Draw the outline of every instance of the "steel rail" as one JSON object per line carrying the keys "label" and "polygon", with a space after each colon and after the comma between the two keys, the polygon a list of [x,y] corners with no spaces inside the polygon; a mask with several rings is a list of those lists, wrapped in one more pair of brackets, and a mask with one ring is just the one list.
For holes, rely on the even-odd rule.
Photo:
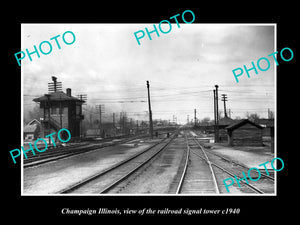
{"label": "steel rail", "polygon": [[[95,174],[72,185],[66,188],[61,190],[58,192],[56,193],[62,194],[69,193],[77,189],[94,180],[118,168],[134,159],[143,154],[149,151],[149,150],[162,143],[169,138],[164,138],[164,139],[159,142],[158,142],[142,151],[114,165],[113,166],[106,169],[105,170]],[[163,148],[158,151],[159,152],[167,146],[175,137],[177,133],[176,131],[170,138],[169,136],[170,139],[167,143],[167,144],[162,147]],[[100,193],[103,193],[107,191],[113,187],[106,187],[106,188],[100,191]],[[120,179],[118,180],[112,184],[112,186],[123,181]],[[134,172],[133,169],[128,176]],[[125,175],[124,178],[125,180]]]}
{"label": "steel rail", "polygon": [[[241,180],[241,178],[233,174],[229,171],[218,165],[214,163],[212,163],[210,164],[218,168],[231,176],[235,178],[235,177],[242,181],[242,182],[256,192],[262,194],[264,194],[264,192],[259,189],[248,183],[243,180]],[[194,154],[203,159],[205,159],[197,153],[193,152]],[[201,146],[199,143],[198,144]]]}
{"label": "steel rail", "polygon": [[178,186],[176,192],[176,194],[179,194],[182,188],[183,182],[186,175],[186,171],[188,166],[188,164],[190,153],[190,146],[189,148],[187,137],[185,136],[186,141],[187,145],[187,150],[185,163],[183,172],[182,173]]}
{"label": "steel rail", "polygon": [[[103,149],[107,147],[111,147],[119,144],[123,144],[127,142],[133,141],[133,140],[141,138],[142,137],[130,137],[132,138],[127,138],[122,140],[116,141],[112,143],[108,142],[101,142],[102,145],[98,146],[96,145],[88,146],[90,143],[85,144],[85,146],[70,146],[63,148],[60,150],[55,150],[59,152],[57,152],[44,154],[40,156],[34,156],[24,160],[23,164],[23,168],[33,167],[38,165],[43,164],[61,159],[70,157],[76,155],[82,154],[87,152],[94,151],[99,149]],[[80,148],[85,147],[82,149]]]}
{"label": "steel rail", "polygon": [[[226,161],[231,162],[229,163],[235,164],[248,170],[250,169],[250,168],[234,160],[229,159],[218,154],[213,152],[211,152],[204,150],[204,151],[214,155],[221,158]],[[266,174],[261,172],[261,175],[266,178],[274,181],[274,178]]]}
{"label": "steel rail", "polygon": [[[194,136],[193,139],[197,144],[199,146],[205,157],[204,161],[205,160],[208,163],[213,179],[214,184],[216,191],[217,194],[220,194],[220,192],[216,179],[215,174],[212,167],[212,164],[209,159],[206,153],[203,148],[195,138]],[[194,153],[195,155],[195,152]]]}
{"label": "steel rail", "polygon": [[126,179],[135,172],[150,161],[151,160],[160,153],[174,140],[175,136],[175,134],[165,145],[156,152],[153,154],[148,158],[144,161],[135,167],[127,173],[120,178],[115,181],[109,185],[107,186],[98,193],[102,194],[109,192],[112,189],[117,185]]}

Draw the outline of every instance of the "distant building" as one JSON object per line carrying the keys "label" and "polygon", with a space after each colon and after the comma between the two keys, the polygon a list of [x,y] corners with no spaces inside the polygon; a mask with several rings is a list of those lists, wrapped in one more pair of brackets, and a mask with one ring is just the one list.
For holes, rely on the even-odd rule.
{"label": "distant building", "polygon": [[93,128],[95,129],[87,129],[85,133],[85,138],[99,138],[101,135],[100,129],[99,129]]}
{"label": "distant building", "polygon": [[262,127],[259,125],[247,119],[243,119],[243,120],[238,121],[226,127],[226,128],[228,135],[228,144],[231,146],[239,146],[243,145],[250,146],[261,146],[263,145],[262,140]]}
{"label": "distant building", "polygon": [[34,119],[31,121],[26,125],[24,127],[23,131],[24,135],[24,139],[25,141],[29,141],[36,140],[40,135],[40,128],[41,124],[38,120]]}
{"label": "distant building", "polygon": [[274,119],[270,119],[266,125],[267,134],[269,134],[271,139],[271,152],[274,153]]}
{"label": "distant building", "polygon": [[[65,94],[63,91],[59,91],[55,88],[54,92],[47,94],[38,98],[33,99],[33,101],[40,103],[40,107],[43,117],[39,120],[41,120],[41,132],[42,138],[49,134],[54,132],[58,132],[62,128],[67,128],[70,132],[72,138],[79,138],[81,133],[80,128],[80,124],[84,117],[82,114],[82,105],[84,101],[72,96],[71,93],[71,89],[67,88]],[[65,134],[67,139],[68,135],[69,134]],[[64,134],[62,131],[62,137]]]}
{"label": "distant building", "polygon": [[85,134],[85,138],[97,138],[102,137],[100,138],[114,137],[116,136],[116,132],[117,128],[112,124],[114,123],[103,123],[101,129],[97,128],[90,128],[86,130]]}

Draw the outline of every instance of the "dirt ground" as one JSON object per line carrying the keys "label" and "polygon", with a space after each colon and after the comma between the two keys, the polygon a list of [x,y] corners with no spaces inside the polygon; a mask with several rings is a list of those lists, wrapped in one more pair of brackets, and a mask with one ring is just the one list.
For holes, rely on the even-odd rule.
{"label": "dirt ground", "polygon": [[[259,167],[259,165],[267,161],[271,161],[274,157],[274,153],[271,153],[271,151],[270,147],[266,146],[255,146],[257,147],[249,146],[241,146],[231,147],[227,146],[224,144],[215,143],[213,144],[207,144],[205,145],[209,151],[215,152],[219,154],[241,163],[245,165],[250,168],[253,167]],[[267,168],[273,169],[272,168],[270,163],[266,164]]]}
{"label": "dirt ground", "polygon": [[87,177],[88,177],[113,165],[150,146],[151,142],[145,141],[147,142],[141,142],[125,144],[116,146],[103,148],[55,161],[37,166],[23,169],[23,194],[50,194],[55,193],[60,190]]}

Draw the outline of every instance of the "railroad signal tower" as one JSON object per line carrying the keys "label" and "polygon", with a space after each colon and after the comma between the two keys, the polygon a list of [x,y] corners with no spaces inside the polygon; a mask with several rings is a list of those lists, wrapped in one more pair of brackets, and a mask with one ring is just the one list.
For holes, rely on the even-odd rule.
{"label": "railroad signal tower", "polygon": [[44,95],[37,98],[33,99],[34,102],[39,102],[42,115],[41,119],[41,136],[44,137],[56,131],[56,132],[63,128],[65,128],[69,130],[71,134],[72,138],[79,138],[81,133],[80,122],[85,118],[82,114],[82,105],[84,102],[84,100],[79,99],[71,95],[71,89],[67,88],[65,94],[61,89],[61,82],[57,82],[57,78],[54,76],[52,76],[53,83],[48,83],[48,94],[44,94]]}

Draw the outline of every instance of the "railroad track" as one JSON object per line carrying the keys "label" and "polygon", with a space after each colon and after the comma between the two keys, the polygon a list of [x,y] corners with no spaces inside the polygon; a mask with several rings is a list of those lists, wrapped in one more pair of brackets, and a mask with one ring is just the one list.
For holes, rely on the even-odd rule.
{"label": "railroad track", "polygon": [[107,193],[116,186],[120,183],[125,180],[131,175],[154,158],[166,148],[172,141],[177,135],[177,131],[168,138],[166,138],[142,151],[130,157],[111,167],[92,176],[78,182],[58,192],[60,194],[65,194],[69,193],[78,194],[82,193],[89,194],[93,193],[99,194],[103,194]]}
{"label": "railroad track", "polygon": [[219,189],[214,172],[211,164],[205,152],[201,148],[202,152],[201,160],[195,155],[194,148],[199,146],[192,145],[188,139],[185,135],[186,145],[186,153],[183,170],[181,176],[176,192],[176,194],[219,194]]}
{"label": "railroad track", "polygon": [[116,141],[111,140],[106,142],[94,143],[80,143],[69,146],[63,147],[51,148],[47,149],[47,152],[43,152],[42,154],[34,155],[30,152],[32,154],[28,154],[28,158],[26,160],[24,156],[24,161],[23,167],[26,168],[35,166],[49,162],[58,160],[64,158],[87,152],[94,150],[111,146],[114,146],[118,144],[123,144],[143,137],[146,135],[141,135],[143,136],[139,136],[121,139]]}
{"label": "railroad track", "polygon": [[[214,168],[215,174],[219,177],[218,181],[220,188],[220,193],[228,193],[225,188],[223,183],[224,175],[226,174],[225,178],[228,178],[228,175],[233,178],[236,176],[239,180],[243,177],[239,177],[243,171],[246,175],[249,169],[249,168],[242,164],[224,157],[206,150],[203,147],[195,137],[191,138],[198,147],[198,151],[193,151],[193,153],[203,160],[209,160],[211,164]],[[239,188],[242,192],[251,193],[261,194],[274,193],[274,178],[262,172],[261,173],[261,178],[257,181],[254,182],[248,179],[249,180],[248,184],[245,180],[240,180],[241,188]],[[200,152],[208,153],[209,157],[204,157]],[[254,179],[258,178],[252,175],[251,175],[251,176]],[[233,185],[237,188],[237,183]]]}

